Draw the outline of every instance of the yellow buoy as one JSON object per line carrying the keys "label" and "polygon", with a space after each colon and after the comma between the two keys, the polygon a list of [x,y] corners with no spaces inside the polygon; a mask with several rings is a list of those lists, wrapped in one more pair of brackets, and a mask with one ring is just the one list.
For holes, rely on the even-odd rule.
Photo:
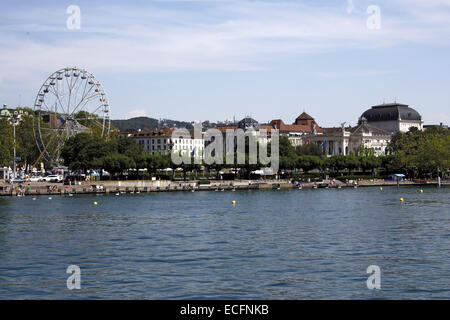
{"label": "yellow buoy", "polygon": [[421,189],[420,192],[421,193],[425,192]]}
{"label": "yellow buoy", "polygon": [[232,203],[234,206],[236,203],[236,201],[233,200]]}
{"label": "yellow buoy", "polygon": [[403,202],[404,202],[404,198],[400,198],[400,201]]}
{"label": "yellow buoy", "polygon": [[380,191],[384,190],[382,189],[384,188],[380,187]]}
{"label": "yellow buoy", "polygon": [[97,205],[98,205],[98,202],[95,202],[92,204]]}

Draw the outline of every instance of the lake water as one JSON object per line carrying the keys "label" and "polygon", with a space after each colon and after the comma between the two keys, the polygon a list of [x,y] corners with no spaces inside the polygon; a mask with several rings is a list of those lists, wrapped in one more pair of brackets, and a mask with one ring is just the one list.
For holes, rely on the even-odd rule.
{"label": "lake water", "polygon": [[[427,187],[422,194],[419,187],[384,187],[382,192],[379,188],[213,192],[182,192],[100,196],[49,197],[0,198],[0,299],[42,298],[47,299],[321,299],[349,299],[450,298],[450,188]],[[365,271],[370,264],[381,267],[381,290],[369,290],[365,282],[369,276]],[[81,269],[81,290],[67,290],[68,265],[78,265]]]}

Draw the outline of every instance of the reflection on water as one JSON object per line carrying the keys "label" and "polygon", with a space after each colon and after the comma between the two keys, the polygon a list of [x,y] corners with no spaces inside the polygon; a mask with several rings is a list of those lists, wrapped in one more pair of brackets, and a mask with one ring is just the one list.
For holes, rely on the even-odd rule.
{"label": "reflection on water", "polygon": [[[384,188],[382,192],[377,188],[267,191],[205,192],[185,193],[181,192],[110,196],[46,197],[0,198],[0,298],[29,298],[204,299],[319,299],[450,298],[449,280],[450,244],[450,188],[426,188],[422,195],[417,188]],[[374,264],[381,267],[381,291],[371,291],[366,288],[366,267]],[[73,263],[81,268],[81,290],[68,291],[66,268]],[[404,204],[399,201],[400,197],[406,198]]]}

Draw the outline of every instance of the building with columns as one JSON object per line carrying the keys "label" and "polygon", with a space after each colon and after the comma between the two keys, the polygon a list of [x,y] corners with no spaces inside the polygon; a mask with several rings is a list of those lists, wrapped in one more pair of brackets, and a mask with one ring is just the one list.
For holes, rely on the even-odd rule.
{"label": "building with columns", "polygon": [[344,122],[340,128],[323,128],[323,134],[312,134],[303,136],[304,144],[314,143],[322,146],[324,153],[328,155],[346,155],[352,152],[356,154],[363,148],[372,149],[377,156],[386,153],[386,148],[391,138],[391,133],[368,124],[365,119],[361,119],[356,127],[347,126],[346,128]]}
{"label": "building with columns", "polygon": [[341,127],[335,128],[322,128],[320,132],[315,132],[302,136],[302,144],[314,143],[322,146],[325,154],[330,155],[345,155],[351,152],[358,153],[362,148],[373,149],[375,155],[380,155],[384,154],[393,134],[397,132],[406,132],[413,126],[423,131],[423,123],[421,115],[415,110],[406,105],[394,102],[396,103],[391,103],[374,106],[364,112],[359,119],[357,126],[351,127],[352,126],[345,127],[345,123],[341,124]]}

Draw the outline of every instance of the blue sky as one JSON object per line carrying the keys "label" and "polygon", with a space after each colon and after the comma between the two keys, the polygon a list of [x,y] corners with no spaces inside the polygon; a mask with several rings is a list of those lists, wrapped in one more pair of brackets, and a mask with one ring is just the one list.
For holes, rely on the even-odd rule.
{"label": "blue sky", "polygon": [[[362,112],[372,105],[396,100],[410,105],[421,113],[426,123],[450,123],[450,0],[345,0],[325,1],[263,0],[255,1],[233,0],[85,1],[16,1],[3,0],[0,15],[0,102],[12,106],[32,104],[40,86],[49,74],[64,66],[77,66],[89,70],[101,81],[109,95],[113,119],[142,115],[181,120],[221,120],[251,116],[261,122],[280,118],[290,124],[304,110],[313,116],[321,126],[337,126],[343,121],[353,125]],[[66,8],[73,3],[81,8],[81,30],[68,30]],[[368,5],[377,5],[381,10],[381,29],[368,29],[366,22],[370,15],[366,12]]]}

